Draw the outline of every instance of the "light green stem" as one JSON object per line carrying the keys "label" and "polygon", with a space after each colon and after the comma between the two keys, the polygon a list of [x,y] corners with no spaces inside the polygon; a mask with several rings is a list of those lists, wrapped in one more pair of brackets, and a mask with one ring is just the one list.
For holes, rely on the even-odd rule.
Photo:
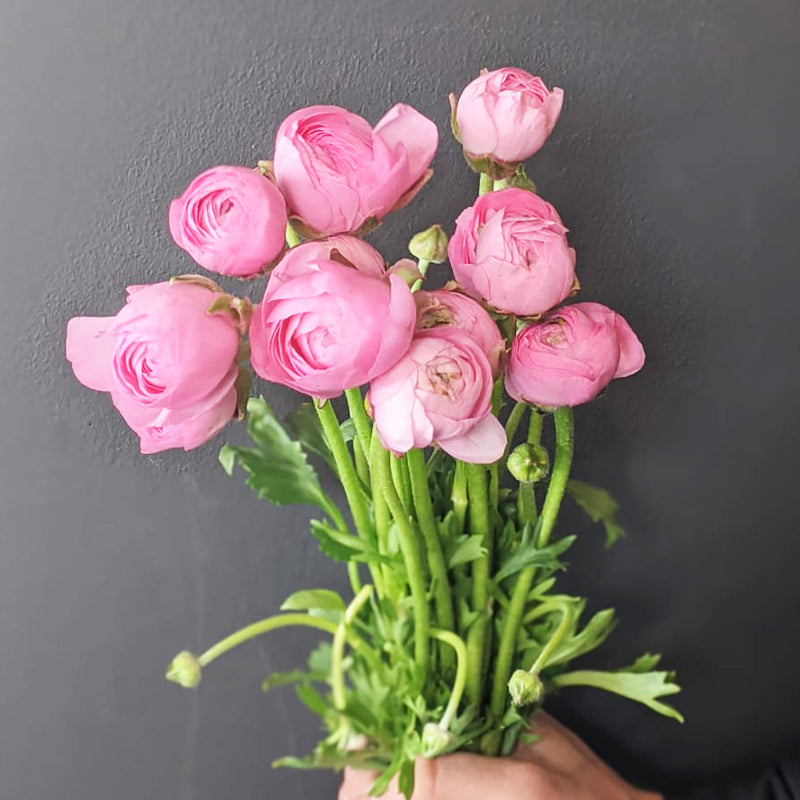
{"label": "light green stem", "polygon": [[289,248],[295,247],[300,244],[302,240],[292,226],[291,222],[287,222],[286,230],[285,235],[286,242]]}
{"label": "light green stem", "polygon": [[375,489],[382,494],[396,523],[411,593],[415,627],[415,661],[420,670],[423,685],[427,677],[429,658],[430,621],[424,568],[419,554],[415,530],[399,498],[392,480],[390,465],[391,454],[379,445],[373,447],[373,474],[375,478]]}
{"label": "light green stem", "polygon": [[399,497],[407,515],[411,514],[413,505],[412,504],[411,482],[407,467],[403,458],[394,456],[390,458],[390,468],[392,479]]}
{"label": "light green stem", "polygon": [[[528,567],[520,572],[517,578],[503,629],[497,656],[490,705],[490,717],[497,722],[502,718],[507,702],[507,687],[517,643],[520,625],[529,593],[536,571],[535,567]],[[567,407],[556,409],[554,416],[556,431],[555,457],[548,490],[542,510],[538,547],[544,547],[547,543],[555,524],[571,467],[574,437],[572,408]],[[490,739],[487,748],[489,754],[498,754],[500,744],[500,734],[496,732]]]}
{"label": "light green stem", "polygon": [[509,184],[508,179],[503,179],[499,180],[494,180],[492,188],[493,191],[498,191],[507,188]]}
{"label": "light green stem", "polygon": [[467,485],[466,466],[465,462],[456,461],[452,488],[451,493],[451,500],[453,508],[458,524],[458,533],[462,534],[464,530],[466,514],[468,506]]}
{"label": "light green stem", "polygon": [[455,651],[456,659],[456,673],[453,686],[449,700],[439,724],[440,729],[447,731],[458,710],[466,685],[468,669],[468,652],[464,641],[453,632],[433,628],[430,633],[432,637],[449,645]]}
{"label": "light green stem", "polygon": [[350,413],[354,423],[358,440],[361,446],[362,452],[369,466],[370,453],[373,425],[367,414],[362,394],[360,388],[354,388],[345,390],[345,395]]}
{"label": "light green stem", "polygon": [[[388,538],[391,521],[391,514],[387,503],[378,481],[377,471],[373,469],[371,473],[371,485],[374,519],[379,554],[386,555],[388,551]],[[398,600],[397,582],[394,574],[387,564],[380,567],[383,577],[384,588],[391,591],[390,597]],[[370,452],[370,461],[374,464],[382,449],[377,431],[377,429],[373,429]]]}
{"label": "light green stem", "polygon": [[370,483],[369,476],[369,468],[367,458],[362,446],[360,439],[357,435],[353,441],[353,451],[356,473],[363,486],[369,487]]}
{"label": "light green stem", "polygon": [[[230,635],[214,645],[199,656],[198,661],[202,667],[207,666],[217,658],[237,646],[258,636],[284,627],[295,626],[304,626],[335,634],[338,628],[337,623],[318,617],[314,617],[304,614],[290,613],[282,615],[277,615],[251,624]],[[348,640],[355,649],[371,658],[373,654],[365,642],[358,637],[351,634]]]}
{"label": "light green stem", "polygon": [[373,587],[368,584],[360,590],[348,606],[335,632],[331,648],[331,680],[332,696],[335,708],[340,711],[344,710],[346,701],[343,662],[345,644],[349,628],[358,612],[367,601],[372,593]]}
{"label": "light green stem", "polygon": [[[538,517],[538,509],[534,485],[530,483],[520,483],[518,493],[518,514],[520,521],[534,523]],[[531,408],[527,440],[527,444],[536,445],[540,443],[542,431],[544,415],[535,408]]]}
{"label": "light green stem", "polygon": [[521,421],[528,406],[525,402],[517,402],[511,412],[505,426],[507,441],[506,456],[512,447],[512,442]]}
{"label": "light green stem", "polygon": [[[426,274],[431,262],[425,259],[418,259],[417,264],[418,271],[424,276],[428,275]],[[423,284],[423,279],[417,279],[411,287],[411,292],[414,293],[418,291]]]}
{"label": "light green stem", "polygon": [[481,465],[466,464],[469,501],[470,533],[481,537],[481,543],[485,550],[484,555],[472,562],[472,595],[471,600],[472,610],[479,615],[468,632],[467,645],[469,656],[469,667],[466,691],[469,702],[478,707],[482,700],[484,649],[486,643],[488,623],[488,603],[489,599],[488,584],[491,565],[492,547],[489,514],[486,468]]}
{"label": "light green stem", "polygon": [[[434,597],[437,625],[446,630],[454,630],[454,621],[451,592],[444,553],[434,515],[428,484],[423,451],[419,449],[412,449],[405,455],[411,481],[412,494],[418,522],[425,542],[428,565],[434,585]],[[446,669],[452,663],[452,659],[446,657],[443,663]]]}
{"label": "light green stem", "polygon": [[561,618],[558,626],[546,644],[539,653],[529,671],[532,675],[537,675],[547,666],[547,662],[550,657],[559,646],[573,619],[573,607],[570,603],[564,602],[552,603],[554,609],[561,613]]}
{"label": "light green stem", "polygon": [[489,175],[481,172],[479,182],[479,195],[482,195],[492,191],[493,186],[493,182]]}

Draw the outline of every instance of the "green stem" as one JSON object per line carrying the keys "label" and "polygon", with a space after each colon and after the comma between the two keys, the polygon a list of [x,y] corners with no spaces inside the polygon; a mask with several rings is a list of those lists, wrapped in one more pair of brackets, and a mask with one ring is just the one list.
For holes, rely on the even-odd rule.
{"label": "green stem", "polygon": [[480,535],[485,554],[472,562],[472,610],[479,615],[468,632],[467,645],[469,656],[469,667],[466,690],[468,699],[472,705],[479,706],[482,698],[484,653],[488,624],[488,604],[489,596],[488,587],[491,559],[491,545],[486,468],[480,465],[466,464],[469,501],[470,529],[471,535]]}
{"label": "green stem", "polygon": [[[523,523],[527,522],[534,523],[538,517],[538,509],[534,484],[520,482],[517,499],[519,520]],[[527,444],[538,445],[541,439],[544,415],[535,408],[531,408],[527,440]]]}
{"label": "green stem", "polygon": [[[507,687],[517,643],[520,625],[529,593],[536,571],[535,567],[528,567],[518,574],[502,633],[495,666],[495,671],[490,704],[490,717],[497,722],[502,718],[507,702]],[[545,547],[552,532],[564,494],[572,462],[574,434],[572,408],[564,407],[556,410],[554,414],[556,433],[555,457],[548,490],[542,510],[538,547]],[[501,734],[497,732],[489,739],[488,750],[490,754],[498,754]]]}
{"label": "green stem", "polygon": [[331,648],[331,680],[332,696],[335,708],[340,711],[344,710],[346,703],[343,661],[344,657],[344,648],[349,628],[358,612],[367,601],[372,593],[373,587],[368,584],[360,590],[348,606],[335,632]]}
{"label": "green stem", "polygon": [[370,483],[369,476],[369,467],[366,454],[365,453],[360,439],[357,435],[353,441],[353,453],[356,472],[361,482],[364,487],[369,487]]}
{"label": "green stem", "polygon": [[373,447],[373,474],[375,478],[376,490],[382,494],[396,523],[411,593],[415,625],[415,661],[420,669],[422,684],[428,678],[430,622],[424,569],[418,550],[415,530],[398,496],[392,479],[390,464],[391,454],[381,446]]}
{"label": "green stem", "polygon": [[285,235],[286,242],[289,248],[295,247],[300,244],[302,240],[292,226],[291,222],[287,222],[286,230]]}
{"label": "green stem", "polygon": [[371,523],[365,498],[356,472],[334,410],[331,403],[327,401],[320,405],[318,400],[314,403],[325,437],[334,459],[339,477],[351,510],[357,533],[365,542],[370,540]]}
{"label": "green stem", "polygon": [[[426,259],[418,259],[417,264],[418,271],[424,276],[428,275],[426,274],[431,262]],[[418,291],[423,284],[423,279],[417,279],[411,287],[411,292],[414,293]]]}
{"label": "green stem", "polygon": [[463,535],[466,515],[468,505],[466,465],[465,462],[456,461],[451,494],[451,501],[454,513],[458,523],[458,533]]}
{"label": "green stem", "polygon": [[392,456],[390,460],[390,468],[392,479],[399,497],[407,515],[411,515],[412,503],[411,481],[404,458]]}
{"label": "green stem", "polygon": [[482,195],[492,191],[493,186],[493,182],[489,175],[481,172],[479,182],[479,195]]}
{"label": "green stem", "polygon": [[[436,611],[436,621],[441,628],[451,631],[454,627],[454,621],[451,592],[444,553],[434,515],[428,484],[423,451],[419,449],[412,449],[405,455],[410,476],[412,493],[417,519],[425,542],[428,565],[434,585],[434,599]],[[445,668],[452,663],[452,659],[446,658],[444,664]]]}
{"label": "green stem", "polygon": [[506,456],[512,448],[512,442],[521,421],[528,406],[525,402],[517,402],[511,412],[507,420],[505,427],[508,442],[506,450]]}
{"label": "green stem", "polygon": [[431,629],[430,633],[432,637],[449,645],[455,651],[456,661],[456,673],[453,686],[449,700],[442,717],[438,724],[441,729],[447,731],[458,710],[466,685],[468,669],[468,652],[464,641],[458,636],[450,631]]}
{"label": "green stem", "polygon": [[[253,623],[235,632],[214,645],[199,656],[198,661],[203,668],[225,653],[243,643],[263,634],[288,626],[304,626],[335,634],[338,628],[338,624],[325,619],[304,614],[290,613],[291,614],[278,615]],[[366,643],[358,637],[351,634],[349,638],[351,645],[360,652],[371,657],[372,653]]]}
{"label": "green stem", "polygon": [[360,388],[354,388],[345,390],[345,395],[348,405],[349,410],[355,426],[357,438],[361,446],[362,452],[366,459],[369,466],[369,458],[372,435],[373,425],[368,416],[365,408],[364,401]]}
{"label": "green stem", "polygon": [[[391,514],[384,495],[380,488],[376,470],[371,471],[371,486],[375,527],[379,554],[386,555],[388,552],[388,538],[391,521]],[[394,574],[388,565],[381,565],[384,588],[392,590],[392,598],[399,601],[399,594],[396,590],[397,581]],[[377,429],[373,429],[370,453],[370,461],[374,464],[379,457],[382,449],[377,431]]]}
{"label": "green stem", "polygon": [[508,187],[509,184],[508,179],[503,179],[499,180],[493,180],[492,191],[498,191]]}
{"label": "green stem", "polygon": [[539,653],[529,671],[532,675],[537,675],[545,668],[550,657],[560,644],[570,625],[573,619],[573,608],[571,604],[566,602],[553,603],[554,609],[561,613],[561,619],[558,626],[546,644]]}

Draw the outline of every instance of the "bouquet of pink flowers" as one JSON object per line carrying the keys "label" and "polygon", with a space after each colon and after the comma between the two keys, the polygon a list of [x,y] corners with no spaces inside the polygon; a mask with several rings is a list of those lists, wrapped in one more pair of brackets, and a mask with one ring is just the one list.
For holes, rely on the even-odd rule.
{"label": "bouquet of pink flowers", "polygon": [[[573,669],[571,663],[601,645],[616,624],[612,608],[582,619],[586,600],[559,592],[556,578],[576,537],[555,535],[559,508],[566,494],[604,528],[608,546],[621,536],[616,503],[605,491],[569,477],[573,450],[573,407],[591,401],[614,379],[633,375],[644,365],[643,347],[623,316],[596,302],[568,302],[580,289],[566,229],[556,209],[537,194],[521,163],[541,148],[559,118],[564,92],[517,68],[485,72],[451,100],[453,131],[480,180],[479,197],[458,216],[452,238],[437,224],[411,238],[408,257],[390,265],[363,237],[413,197],[429,179],[439,136],[434,123],[406,104],[394,105],[375,126],[338,106],[314,106],[293,112],[278,128],[273,159],[254,167],[220,166],[201,173],[169,207],[169,227],[175,242],[206,270],[246,279],[268,278],[260,303],[227,293],[207,277],[186,274],[154,285],[129,287],[126,305],[112,318],[72,318],[67,329],[67,355],[79,382],[110,395],[115,407],[140,439],[142,453],[200,446],[235,419],[247,418],[248,446],[223,445],[218,458],[228,475],[240,467],[257,496],[278,504],[313,503],[322,513],[310,526],[324,554],[347,567],[352,598],[321,588],[299,590],[284,602],[279,613],[240,630],[198,655],[185,651],[175,656],[166,677],[191,688],[215,659],[242,642],[285,626],[310,626],[333,637],[312,651],[306,668],[266,678],[264,690],[293,683],[301,701],[319,715],[327,733],[310,757],[279,760],[281,766],[341,768],[344,764],[380,772],[372,792],[379,796],[397,775],[401,792],[411,796],[414,760],[462,749],[493,755],[508,753],[526,736],[527,720],[551,693],[570,686],[593,686],[623,695],[677,720],[681,715],[659,698],[678,692],[671,673],[657,670],[658,656],[647,654],[617,672]],[[281,423],[263,397],[251,397],[250,367],[264,380],[281,384],[310,397]],[[350,507],[347,516],[321,486],[314,464],[334,470]],[[421,290],[429,265],[449,262],[454,280],[439,289]]]}

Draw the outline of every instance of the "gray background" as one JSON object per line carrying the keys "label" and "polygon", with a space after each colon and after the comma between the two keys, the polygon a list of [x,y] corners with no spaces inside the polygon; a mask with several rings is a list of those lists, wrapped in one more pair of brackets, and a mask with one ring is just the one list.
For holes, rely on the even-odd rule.
{"label": "gray background", "polygon": [[[510,0],[471,2],[416,0],[4,0],[0,20],[0,160],[2,265],[0,467],[0,794],[4,800],[188,799],[334,797],[333,776],[270,771],[271,758],[310,750],[317,724],[289,692],[259,693],[264,673],[298,664],[317,637],[285,632],[238,650],[212,667],[198,692],[185,692],[162,680],[165,663],[182,647],[200,649],[243,624],[271,613],[298,587],[344,584],[307,536],[307,508],[273,509],[224,476],[214,460],[218,446],[143,458],[107,399],[78,386],[63,358],[63,332],[70,315],[115,313],[127,284],[158,280],[192,267],[188,257],[172,245],[164,222],[167,202],[199,171],[218,162],[250,164],[269,155],[276,126],[292,108],[320,101],[344,105],[375,121],[393,101],[408,101],[438,121],[443,134],[434,181],[412,207],[396,215],[373,238],[389,257],[400,257],[411,233],[439,219],[449,226],[476,186],[447,131],[447,91],[460,89],[484,66],[519,65],[566,89],[566,107],[549,145],[532,161],[532,174],[570,227],[587,299],[603,300],[625,314],[648,348],[648,368],[578,413],[577,475],[601,482],[620,497],[630,537],[607,555],[599,533],[575,516],[564,525],[583,534],[568,581],[601,605],[617,605],[623,623],[594,663],[625,664],[644,649],[661,651],[681,675],[683,728],[619,698],[574,689],[552,707],[619,769],[658,787],[745,772],[796,750],[800,741],[797,453],[797,365],[798,53],[800,7],[795,0]],[[290,392],[271,387],[269,398],[283,412],[296,401]]]}

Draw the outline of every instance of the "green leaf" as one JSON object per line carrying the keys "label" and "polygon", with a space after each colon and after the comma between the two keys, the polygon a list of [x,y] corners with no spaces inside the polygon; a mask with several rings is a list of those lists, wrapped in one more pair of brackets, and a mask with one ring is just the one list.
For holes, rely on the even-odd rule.
{"label": "green leaf", "polygon": [[661,660],[660,654],[645,653],[636,660],[633,665],[621,668],[617,671],[624,672],[642,673],[654,670]]}
{"label": "green leaf", "polygon": [[274,768],[288,768],[302,770],[311,770],[318,769],[319,766],[313,756],[300,758],[292,756],[284,756],[273,761],[271,766]]}
{"label": "green leaf", "polygon": [[596,613],[578,634],[574,635],[559,646],[547,662],[548,667],[559,664],[564,664],[599,647],[608,637],[616,626],[616,622],[614,609],[606,609]]}
{"label": "green leaf", "polygon": [[320,486],[315,470],[309,463],[299,443],[291,439],[277,420],[264,398],[251,398],[248,403],[248,433],[255,447],[237,447],[226,445],[220,453],[221,464],[230,475],[235,461],[248,473],[247,483],[261,499],[267,499],[278,505],[301,503],[314,504],[327,511],[330,502]]}
{"label": "green leaf", "polygon": [[673,682],[674,673],[663,671],[635,672],[627,671],[614,672],[592,671],[587,670],[564,673],[551,679],[557,687],[578,686],[590,686],[618,694],[641,703],[662,715],[675,719],[680,722],[684,721],[682,715],[670,705],[661,702],[656,698],[677,694],[681,688]]}
{"label": "green leaf", "polygon": [[448,559],[448,567],[451,569],[459,565],[471,562],[480,558],[486,553],[486,549],[482,545],[483,539],[483,535],[474,535],[470,536],[462,535],[457,538],[454,548]]}
{"label": "green leaf", "polygon": [[537,548],[534,541],[522,542],[515,553],[506,560],[493,579],[498,582],[528,567],[532,567],[552,569],[558,569],[563,567],[557,558],[568,550],[577,538],[573,535],[569,535],[543,548]]}
{"label": "green leaf", "polygon": [[225,443],[220,450],[218,457],[219,462],[227,475],[231,477],[236,461],[236,453],[234,448]]}
{"label": "green leaf", "polygon": [[314,713],[323,718],[328,713],[328,705],[320,694],[312,687],[307,684],[299,685],[295,690],[300,701]]}
{"label": "green leaf", "polygon": [[410,760],[405,760],[401,766],[398,777],[398,788],[400,793],[405,796],[406,800],[411,800],[414,787],[414,761]]}
{"label": "green leaf", "polygon": [[307,402],[301,404],[286,417],[286,424],[290,431],[305,449],[322,457],[335,472],[335,466],[333,458],[324,436],[319,418],[312,403]]}
{"label": "green leaf", "polygon": [[272,689],[302,682],[317,681],[324,680],[325,676],[318,676],[302,670],[292,670],[285,672],[278,672],[270,674],[262,683],[262,691],[267,692]]}
{"label": "green leaf", "polygon": [[310,523],[311,533],[318,541],[320,550],[327,556],[335,561],[344,562],[348,561],[357,557],[362,551],[358,550],[343,543],[335,538],[335,529],[322,520],[311,519]]}
{"label": "green leaf", "polygon": [[594,522],[602,522],[605,529],[605,547],[609,548],[627,533],[616,521],[616,516],[619,506],[612,496],[605,490],[575,479],[570,479],[567,484],[566,491]]}
{"label": "green leaf", "polygon": [[309,655],[307,663],[310,671],[315,674],[321,674],[327,677],[330,673],[331,667],[331,655],[332,649],[331,642],[323,641],[314,648]]}
{"label": "green leaf", "polygon": [[354,421],[349,417],[340,424],[340,428],[345,442],[351,442],[356,436],[356,429]]}
{"label": "green leaf", "polygon": [[285,600],[280,609],[284,611],[308,610],[311,615],[318,611],[331,611],[343,613],[346,606],[340,595],[333,591],[325,589],[316,589],[314,590],[301,590],[293,594]]}

